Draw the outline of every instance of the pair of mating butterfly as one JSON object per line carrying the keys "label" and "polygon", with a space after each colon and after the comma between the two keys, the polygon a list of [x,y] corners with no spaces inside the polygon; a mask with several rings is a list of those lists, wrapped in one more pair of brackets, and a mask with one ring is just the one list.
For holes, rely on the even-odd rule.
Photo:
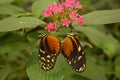
{"label": "pair of mating butterfly", "polygon": [[81,45],[78,39],[77,39],[75,34],[74,33],[71,33],[67,34],[67,35],[65,39],[61,44],[60,40],[56,37],[51,35],[43,34],[41,37],[41,39],[39,49],[39,62],[43,70],[44,69],[46,71],[47,71],[53,68],[56,62],[57,56],[59,55],[60,51],[61,51],[64,56],[67,60],[67,61],[72,67],[75,71],[80,72],[84,71],[85,69],[86,64],[85,55],[81,47]]}

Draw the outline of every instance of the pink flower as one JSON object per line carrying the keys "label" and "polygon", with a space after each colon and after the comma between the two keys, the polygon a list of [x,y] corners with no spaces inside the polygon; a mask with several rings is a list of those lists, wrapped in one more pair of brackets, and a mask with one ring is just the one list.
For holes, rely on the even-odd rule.
{"label": "pink flower", "polygon": [[65,7],[69,8],[79,6],[80,5],[79,1],[73,0],[65,0],[64,4],[65,6]]}
{"label": "pink flower", "polygon": [[57,25],[53,23],[49,22],[51,23],[47,23],[45,29],[49,30],[48,31],[48,32],[52,31],[54,31],[52,32],[57,31]]}
{"label": "pink flower", "polygon": [[76,20],[80,26],[81,25],[84,23],[84,19],[80,14],[79,16]]}
{"label": "pink flower", "polygon": [[72,20],[76,20],[78,15],[80,15],[78,13],[74,12],[73,11],[70,15],[70,16]]}
{"label": "pink flower", "polygon": [[43,14],[43,15],[47,17],[52,15],[52,6],[48,6],[45,10]]}
{"label": "pink flower", "polygon": [[68,27],[70,25],[71,21],[67,18],[62,20],[62,24],[63,26],[67,26]]}
{"label": "pink flower", "polygon": [[58,3],[55,2],[54,4],[47,7],[44,12],[43,15],[47,17],[51,16],[53,13],[62,13],[63,9],[64,9],[62,5]]}
{"label": "pink flower", "polygon": [[52,8],[53,14],[54,12],[57,13],[61,13],[63,10],[64,9],[62,5],[58,3],[57,5],[56,1],[53,6],[53,10]]}
{"label": "pink flower", "polygon": [[79,25],[82,25],[84,21],[84,18],[82,16],[75,12],[72,12],[70,15],[71,19],[77,21]]}

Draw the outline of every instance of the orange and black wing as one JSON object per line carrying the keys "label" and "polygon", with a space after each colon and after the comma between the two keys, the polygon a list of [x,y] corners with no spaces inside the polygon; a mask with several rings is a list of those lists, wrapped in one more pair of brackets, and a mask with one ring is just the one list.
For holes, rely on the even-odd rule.
{"label": "orange and black wing", "polygon": [[68,34],[64,41],[63,40],[62,47],[62,53],[65,57],[65,59],[66,57],[69,64],[70,64],[75,71],[79,72],[83,72],[85,70],[86,62],[85,55],[83,51],[80,43],[76,37],[75,38],[74,34]]}
{"label": "orange and black wing", "polygon": [[54,36],[51,36],[43,35],[41,38],[39,49],[39,56],[38,54],[39,58],[39,62],[42,68],[43,69],[47,71],[53,68],[56,62],[57,56],[59,55],[60,49],[60,44],[61,46],[59,39]]}

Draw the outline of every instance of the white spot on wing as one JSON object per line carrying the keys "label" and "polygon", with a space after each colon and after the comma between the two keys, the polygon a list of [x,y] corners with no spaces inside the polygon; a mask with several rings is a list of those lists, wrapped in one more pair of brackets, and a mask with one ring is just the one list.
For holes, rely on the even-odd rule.
{"label": "white spot on wing", "polygon": [[82,67],[81,68],[80,66],[79,71],[82,71]]}
{"label": "white spot on wing", "polygon": [[47,60],[47,62],[50,62],[50,60]]}
{"label": "white spot on wing", "polygon": [[83,66],[85,67],[85,63]]}
{"label": "white spot on wing", "polygon": [[49,55],[47,55],[47,58],[51,58],[51,56]]}
{"label": "white spot on wing", "polygon": [[81,56],[79,56],[78,59],[78,61],[83,57]]}
{"label": "white spot on wing", "polygon": [[42,66],[45,71],[46,69],[46,67],[44,66]]}
{"label": "white spot on wing", "polygon": [[49,67],[46,67],[47,70],[49,70]]}
{"label": "white spot on wing", "polygon": [[84,54],[84,52],[81,53]]}
{"label": "white spot on wing", "polygon": [[76,63],[76,60],[73,62]]}
{"label": "white spot on wing", "polygon": [[47,64],[48,67],[51,65]]}
{"label": "white spot on wing", "polygon": [[71,64],[70,60],[69,63],[70,64]]}
{"label": "white spot on wing", "polygon": [[75,70],[78,71],[78,69]]}
{"label": "white spot on wing", "polygon": [[41,57],[41,60],[46,61],[44,57]]}
{"label": "white spot on wing", "polygon": [[40,54],[37,56],[40,57]]}
{"label": "white spot on wing", "polygon": [[54,59],[50,60],[54,63]]}
{"label": "white spot on wing", "polygon": [[45,51],[44,51],[40,49],[40,51],[41,53],[45,54]]}
{"label": "white spot on wing", "polygon": [[81,47],[79,45],[78,49],[79,53],[81,51]]}

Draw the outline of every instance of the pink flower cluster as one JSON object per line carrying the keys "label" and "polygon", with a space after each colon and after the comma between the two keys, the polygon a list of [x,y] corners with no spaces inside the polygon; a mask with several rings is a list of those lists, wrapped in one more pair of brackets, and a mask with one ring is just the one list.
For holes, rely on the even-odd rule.
{"label": "pink flower cluster", "polygon": [[75,0],[65,0],[65,2],[63,3],[65,7],[70,8],[76,7],[77,6],[81,6],[79,2]]}
{"label": "pink flower cluster", "polygon": [[56,1],[54,4],[47,7],[44,12],[44,16],[49,17],[47,16],[51,16],[58,13],[62,13],[63,9],[62,5],[60,3],[56,3]]}
{"label": "pink flower cluster", "polygon": [[79,25],[83,25],[82,24],[84,21],[83,17],[77,13],[75,12],[71,12],[70,16],[72,20],[73,20],[77,21]]}
{"label": "pink flower cluster", "polygon": [[82,25],[84,21],[84,19],[79,13],[78,15],[78,11],[82,9],[82,6],[79,1],[73,0],[62,0],[61,3],[58,3],[54,2],[54,4],[47,7],[44,12],[43,15],[46,17],[48,17],[52,19],[54,21],[52,22],[46,23],[46,25],[45,29],[47,29],[50,33],[50,31],[54,31],[53,32],[58,30],[59,26],[64,26],[69,27],[69,25],[74,21],[78,21],[76,22],[80,25]]}
{"label": "pink flower cluster", "polygon": [[52,32],[57,31],[57,25],[53,23],[49,22],[51,23],[47,23],[45,29],[49,30],[48,31],[48,32],[52,31],[54,31]]}
{"label": "pink flower cluster", "polygon": [[67,18],[62,20],[62,24],[63,26],[67,26],[68,27],[70,25],[71,21]]}

